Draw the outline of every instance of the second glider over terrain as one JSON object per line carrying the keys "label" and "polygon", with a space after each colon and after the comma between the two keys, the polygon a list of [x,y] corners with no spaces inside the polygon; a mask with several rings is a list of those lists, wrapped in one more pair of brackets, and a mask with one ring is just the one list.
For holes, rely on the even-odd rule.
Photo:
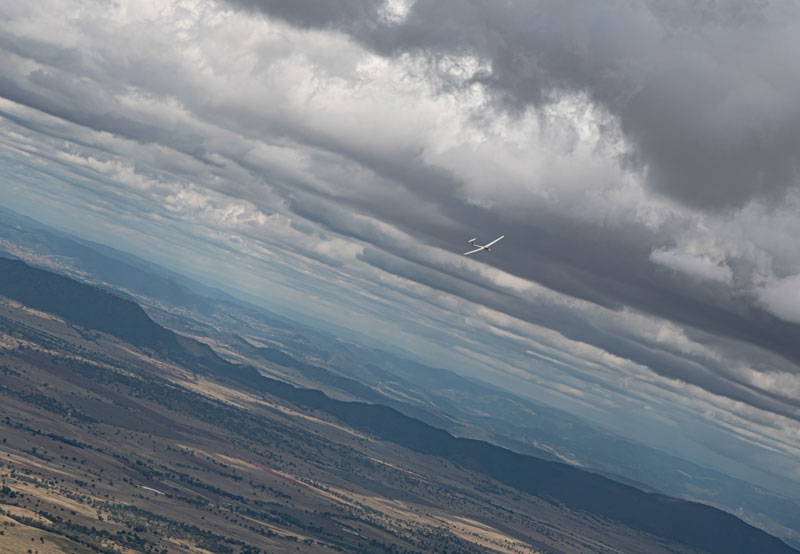
{"label": "second glider over terrain", "polygon": [[482,251],[491,251],[490,247],[505,237],[503,235],[485,245],[476,244],[476,237],[467,242],[478,248],[474,250],[464,253],[464,255],[470,255]]}

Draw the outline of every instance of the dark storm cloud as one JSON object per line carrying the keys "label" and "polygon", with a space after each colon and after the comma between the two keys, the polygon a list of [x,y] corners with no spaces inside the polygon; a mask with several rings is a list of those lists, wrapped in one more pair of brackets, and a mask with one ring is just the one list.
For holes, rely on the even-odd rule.
{"label": "dark storm cloud", "polygon": [[302,1],[284,0],[269,0],[265,2],[260,0],[237,0],[235,4],[255,10],[264,10],[278,14],[292,24],[305,27],[318,27],[347,28],[352,31],[368,32],[369,28],[376,24],[383,0],[345,0],[337,2],[331,2],[324,0],[306,0]]}
{"label": "dark storm cloud", "polygon": [[122,113],[118,106],[109,104],[105,95],[101,94],[92,86],[85,84],[72,85],[55,76],[40,72],[35,72],[27,78],[30,82],[56,94],[44,95],[0,74],[0,97],[7,99],[61,119],[99,131],[104,131],[144,143],[170,144],[175,148],[202,160],[205,153],[201,146],[203,140],[198,136],[187,132],[183,129],[167,128],[142,122],[117,114]]}
{"label": "dark storm cloud", "polygon": [[491,0],[417,0],[401,22],[388,22],[374,2],[348,2],[334,6],[324,2],[292,2],[261,0],[228,0],[235,5],[246,6],[302,26],[338,29],[383,54],[410,52],[431,56],[472,54],[490,62],[490,69],[473,77],[495,91],[497,100],[508,106],[542,105],[565,92],[584,92],[618,118],[623,131],[636,148],[630,160],[647,172],[650,183],[667,195],[693,206],[712,208],[738,207],[753,198],[778,201],[787,188],[797,186],[800,173],[800,108],[795,100],[800,93],[794,53],[800,45],[799,5],[782,2],[691,2],[623,1],[578,3],[557,1],[507,1],[501,5]]}
{"label": "dark storm cloud", "polygon": [[[315,8],[316,4],[231,0],[301,26],[338,29],[384,55],[412,52],[432,57],[470,53],[490,61],[489,71],[472,77],[493,89],[501,106],[543,105],[566,92],[584,92],[615,115],[634,149],[633,161],[645,170],[651,186],[692,206],[723,208],[739,206],[753,198],[774,201],[797,183],[800,154],[800,110],[792,99],[800,96],[800,79],[793,79],[796,5],[773,3],[696,4],[692,3],[628,2],[577,4],[561,2],[506,2],[500,10],[494,1],[418,0],[401,22],[387,22],[374,3],[338,12]],[[418,201],[435,203],[449,221],[432,220],[377,197],[353,199],[350,204],[440,246],[456,243],[473,230],[503,229],[510,248],[524,249],[525,256],[493,260],[502,270],[616,310],[627,305],[705,332],[730,337],[779,354],[792,362],[800,364],[800,325],[780,320],[725,284],[699,281],[650,261],[652,250],[669,245],[677,226],[653,232],[634,222],[604,229],[527,205],[521,214],[484,209],[464,201],[453,178],[410,158],[370,158],[361,153],[339,151],[386,178],[403,183]],[[314,217],[342,233],[340,222],[299,210],[300,215]],[[686,371],[676,369],[675,376],[686,377]],[[349,233],[370,241],[368,234]],[[664,374],[674,365],[661,365]]]}

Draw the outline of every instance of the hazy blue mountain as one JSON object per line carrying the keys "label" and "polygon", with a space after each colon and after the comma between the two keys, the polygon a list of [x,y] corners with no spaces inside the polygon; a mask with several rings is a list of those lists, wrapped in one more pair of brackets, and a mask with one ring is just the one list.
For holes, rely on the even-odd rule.
{"label": "hazy blue mountain", "polygon": [[[113,248],[72,236],[0,207],[0,252],[5,252],[8,256],[22,259],[30,264],[68,275],[137,299],[155,300],[208,315],[228,303],[239,304],[243,303],[220,289],[208,286],[166,268]],[[270,319],[271,323],[290,328],[296,326],[291,321],[260,308],[258,316]]]}

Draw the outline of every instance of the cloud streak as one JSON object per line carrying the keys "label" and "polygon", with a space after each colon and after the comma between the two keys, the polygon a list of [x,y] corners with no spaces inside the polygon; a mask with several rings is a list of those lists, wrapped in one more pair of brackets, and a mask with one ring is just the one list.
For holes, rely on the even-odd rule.
{"label": "cloud streak", "polygon": [[793,70],[799,23],[796,3],[782,2],[710,4],[703,9],[691,2],[615,1],[586,6],[549,0],[506,2],[501,10],[491,0],[415,0],[402,21],[385,20],[376,1],[340,11],[275,0],[229,0],[232,4],[280,18],[300,26],[338,30],[381,54],[395,56],[403,52],[420,52],[435,66],[444,58],[466,54],[482,60],[484,68],[469,79],[483,84],[514,108],[550,103],[569,92],[584,93],[615,115],[624,134],[635,147],[630,157],[648,171],[648,183],[682,201],[701,207],[740,206],[751,198],[780,198],[787,188],[797,186],[800,163],[795,146],[800,138],[800,112],[793,101],[800,89]]}
{"label": "cloud streak", "polygon": [[[0,6],[0,172],[9,201],[34,217],[47,218],[94,240],[100,237],[169,265],[179,258],[192,274],[300,311],[307,310],[401,343],[427,357],[589,416],[634,437],[776,487],[796,479],[800,331],[797,162],[800,121],[790,63],[798,17],[793,3],[731,4],[702,10],[681,3],[615,2],[586,6],[543,1],[495,3],[481,1],[349,2],[209,1],[135,2],[98,13],[87,0],[49,0],[41,4]],[[459,249],[474,235],[508,236],[490,258],[470,260]],[[713,442],[691,426],[696,420],[715,432]]]}

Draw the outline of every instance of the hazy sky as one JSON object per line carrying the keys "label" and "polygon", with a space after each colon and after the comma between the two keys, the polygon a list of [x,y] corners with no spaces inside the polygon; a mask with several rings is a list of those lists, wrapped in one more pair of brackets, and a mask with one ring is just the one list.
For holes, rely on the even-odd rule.
{"label": "hazy sky", "polygon": [[[7,206],[95,240],[121,246],[188,273],[388,340],[448,367],[485,378],[615,428],[620,433],[721,469],[778,487],[778,475],[800,487],[800,75],[800,10],[796,2],[621,0],[599,2],[463,0],[251,0],[209,1],[0,0],[0,187]],[[486,241],[507,235],[491,254],[463,258],[470,237]]]}

